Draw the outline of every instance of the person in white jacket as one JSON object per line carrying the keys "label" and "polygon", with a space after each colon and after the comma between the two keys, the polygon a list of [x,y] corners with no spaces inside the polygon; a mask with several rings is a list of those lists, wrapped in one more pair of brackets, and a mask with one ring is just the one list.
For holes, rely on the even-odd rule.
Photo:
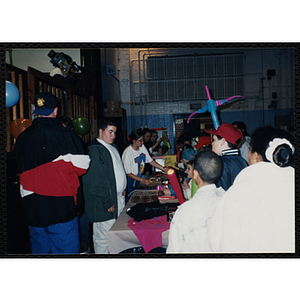
{"label": "person in white jacket", "polygon": [[222,198],[214,213],[208,232],[208,241],[214,252],[223,253],[291,253],[295,252],[295,179],[294,168],[292,168],[294,148],[289,140],[289,136],[285,131],[267,126],[259,128],[252,134],[249,155],[249,166],[240,172],[231,186]]}
{"label": "person in white jacket", "polygon": [[216,154],[210,150],[208,151],[203,151],[197,154],[194,160],[193,179],[199,188],[192,199],[180,205],[176,211],[171,224],[169,234],[169,239],[167,253],[200,253],[211,252],[211,249],[206,239],[208,226],[212,215],[216,206],[225,192],[222,187],[217,188],[215,184],[221,175],[222,171],[222,159]]}

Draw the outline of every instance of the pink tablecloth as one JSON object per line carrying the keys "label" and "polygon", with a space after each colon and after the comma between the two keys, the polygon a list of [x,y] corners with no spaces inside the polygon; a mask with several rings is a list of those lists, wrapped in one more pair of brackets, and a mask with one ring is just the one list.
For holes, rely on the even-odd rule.
{"label": "pink tablecloth", "polygon": [[143,220],[139,222],[135,221],[132,217],[127,223],[127,226],[132,230],[137,237],[140,242],[146,253],[155,248],[162,246],[162,232],[170,229],[170,224],[167,220],[167,214],[159,217],[155,217],[151,219]]}

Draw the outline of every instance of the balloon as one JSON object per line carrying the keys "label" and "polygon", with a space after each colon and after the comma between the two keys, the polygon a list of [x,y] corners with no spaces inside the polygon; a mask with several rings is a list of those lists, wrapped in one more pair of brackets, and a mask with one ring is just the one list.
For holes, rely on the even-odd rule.
{"label": "balloon", "polygon": [[10,131],[12,135],[16,140],[17,138],[21,132],[22,132],[27,128],[32,125],[32,121],[28,119],[21,118],[10,122]]}
{"label": "balloon", "polygon": [[15,105],[19,101],[20,95],[18,88],[12,83],[10,81],[6,81],[6,107],[11,107]]}
{"label": "balloon", "polygon": [[187,121],[188,124],[192,116],[198,113],[203,113],[207,111],[208,110],[211,114],[211,115],[215,129],[216,129],[220,126],[216,112],[218,106],[225,104],[228,101],[238,98],[244,98],[243,96],[239,95],[233,96],[226,99],[214,101],[211,97],[209,91],[208,86],[205,86],[206,91],[208,99],[207,104],[207,105],[195,112],[190,115]]}
{"label": "balloon", "polygon": [[89,133],[90,129],[90,124],[88,120],[84,118],[79,117],[74,119],[73,118],[72,124],[73,122],[73,129],[76,133],[80,135],[84,135],[88,133]]}

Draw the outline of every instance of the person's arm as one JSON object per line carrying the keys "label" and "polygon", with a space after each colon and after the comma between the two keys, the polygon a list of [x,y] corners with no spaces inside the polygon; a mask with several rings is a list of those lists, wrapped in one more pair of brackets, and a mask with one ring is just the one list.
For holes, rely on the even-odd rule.
{"label": "person's arm", "polygon": [[216,186],[219,187],[221,186],[226,192],[232,184],[232,176],[231,171],[228,166],[229,165],[223,162],[223,169],[222,174],[217,183]]}
{"label": "person's arm", "polygon": [[167,171],[167,167],[164,167],[158,163],[154,160],[152,160],[149,164],[154,167],[166,172]]}
{"label": "person's arm", "polygon": [[152,153],[153,151],[161,142],[162,140],[163,142],[163,140],[162,136],[152,147],[150,147]]}
{"label": "person's arm", "polygon": [[189,182],[189,181],[184,178],[182,182],[181,183],[182,186],[184,190],[190,189]]}
{"label": "person's arm", "polygon": [[111,207],[106,211],[111,212],[112,212],[113,214],[115,206],[114,204],[112,207]]}
{"label": "person's arm", "polygon": [[191,198],[191,189],[190,185],[187,180],[184,179],[183,184],[182,182],[183,194],[185,199],[188,200]]}
{"label": "person's arm", "polygon": [[127,173],[126,175],[130,178],[134,180],[139,181],[144,184],[149,185],[151,183],[150,179],[148,179],[142,178],[137,176],[132,173]]}
{"label": "person's arm", "polygon": [[[182,245],[184,242],[183,237],[182,226],[178,226],[180,225],[180,219],[178,223],[178,212],[176,211],[171,223],[170,226],[169,234],[168,245],[166,252],[167,253],[177,253],[182,249]],[[176,216],[177,213],[177,218]]]}

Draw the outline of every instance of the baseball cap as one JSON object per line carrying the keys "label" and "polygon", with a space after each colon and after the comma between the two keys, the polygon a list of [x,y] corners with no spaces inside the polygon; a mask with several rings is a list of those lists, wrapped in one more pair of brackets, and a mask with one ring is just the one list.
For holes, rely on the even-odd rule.
{"label": "baseball cap", "polygon": [[206,132],[213,135],[218,135],[225,139],[227,141],[231,143],[231,144],[238,145],[239,143],[243,138],[243,134],[242,133],[239,129],[232,125],[227,123],[223,123],[216,129],[218,130],[205,130],[205,132]]}
{"label": "baseball cap", "polygon": [[54,110],[58,105],[58,99],[53,94],[43,91],[45,92],[41,92],[35,95],[34,100],[34,104],[35,108],[33,112],[33,114],[39,114],[45,116],[49,116]]}
{"label": "baseball cap", "polygon": [[199,149],[204,146],[207,146],[211,144],[211,137],[209,136],[201,136],[200,138],[199,136],[198,142],[194,147],[198,149]]}
{"label": "baseball cap", "polygon": [[194,149],[190,148],[186,148],[188,149],[183,150],[182,154],[182,158],[183,158],[189,161],[194,160],[195,157],[197,153]]}

